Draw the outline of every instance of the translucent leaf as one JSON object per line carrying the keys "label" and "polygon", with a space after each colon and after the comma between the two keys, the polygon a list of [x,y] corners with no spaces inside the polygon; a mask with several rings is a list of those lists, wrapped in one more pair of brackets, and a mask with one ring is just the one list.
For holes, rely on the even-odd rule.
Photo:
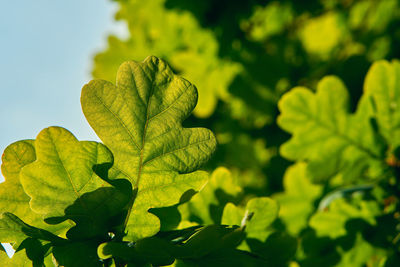
{"label": "translucent leaf", "polygon": [[[16,250],[11,259],[4,253],[0,252],[0,261],[3,266],[33,266],[44,266],[44,261],[48,262],[48,253],[51,246],[49,241],[54,242],[54,244],[61,244],[65,241],[57,236],[45,230],[36,228],[26,224],[16,216],[10,213],[3,213],[0,219],[0,234],[1,238],[13,243]],[[2,250],[5,252],[4,246],[1,246]]]}
{"label": "translucent leaf", "polygon": [[[59,233],[66,226],[62,224],[57,226],[47,225],[43,220],[43,216],[32,211],[29,205],[30,197],[25,192],[20,182],[20,172],[22,168],[36,160],[35,148],[33,140],[22,140],[14,143],[8,146],[5,150],[2,157],[2,167],[1,165],[2,172],[6,180],[0,184],[0,208],[1,212],[9,212],[14,214],[19,217],[24,218],[25,222],[28,224],[57,233]],[[0,241],[5,242],[5,239]]]}
{"label": "translucent leaf", "polygon": [[[307,255],[304,266],[314,266],[319,263],[335,262],[335,266],[364,266],[369,265],[373,266],[379,262],[383,262],[385,257],[389,254],[390,248],[382,249],[389,244],[391,239],[386,236],[382,236],[385,231],[377,231],[377,228],[383,227],[389,229],[392,234],[395,223],[387,221],[379,221],[384,218],[393,220],[390,215],[381,217],[382,212],[377,202],[372,200],[364,200],[361,194],[352,194],[354,195],[346,199],[342,198],[332,201],[329,206],[322,211],[317,212],[311,217],[310,222],[311,232],[306,232],[303,236],[303,246]],[[387,243],[382,246],[374,239],[377,237]]]}
{"label": "translucent leaf", "polygon": [[[20,174],[22,184],[26,193],[31,197],[30,206],[36,212],[43,215],[49,222],[58,223],[69,218],[79,222],[81,217],[91,221],[93,225],[95,221],[97,226],[91,228],[101,227],[101,220],[96,220],[100,217],[95,213],[102,209],[98,207],[106,207],[113,206],[107,210],[111,213],[113,208],[119,209],[114,205],[116,201],[109,201],[109,194],[101,194],[101,197],[86,197],[88,193],[92,194],[97,190],[106,190],[113,187],[98,176],[95,171],[100,166],[104,164],[108,165],[112,164],[112,156],[108,149],[100,143],[87,141],[79,142],[70,132],[63,128],[57,127],[51,127],[43,130],[39,133],[35,142],[37,159],[35,162],[24,167]],[[72,225],[66,225],[67,229]],[[53,221],[58,217],[58,221]],[[94,235],[98,234],[95,230]]]}
{"label": "translucent leaf", "polygon": [[305,160],[310,162],[308,166],[314,179],[324,180],[334,176],[340,172],[345,180],[358,179],[362,178],[367,171],[371,171],[375,168],[384,168],[384,154],[386,146],[379,135],[375,131],[373,122],[370,118],[373,110],[368,98],[364,98],[360,103],[355,114],[350,114],[348,110],[348,93],[342,82],[337,77],[327,76],[319,82],[316,94],[307,89],[299,87],[295,88],[283,96],[279,103],[281,114],[277,120],[280,127],[293,134],[292,138],[280,147],[280,151],[283,156],[292,160]]}
{"label": "translucent leaf", "polygon": [[3,251],[0,251],[0,261],[2,265],[2,266],[11,267],[32,267],[32,262],[27,256],[24,250],[17,252],[12,256],[14,257],[10,258],[9,258],[7,254]]}
{"label": "translucent leaf", "polygon": [[83,88],[81,100],[83,112],[92,127],[100,138],[111,150],[115,158],[114,166],[131,182],[136,193],[126,221],[126,239],[131,241],[155,234],[161,228],[157,217],[147,212],[149,208],[153,208],[170,206],[178,203],[183,193],[189,190],[200,190],[209,176],[204,172],[194,171],[209,159],[216,146],[216,140],[211,131],[203,128],[183,128],[181,124],[194,108],[197,100],[197,89],[187,81],[175,75],[165,62],[155,57],[150,57],[141,63],[130,61],[122,64],[118,72],[116,85],[103,80],[93,80]]}
{"label": "translucent leaf", "polygon": [[[272,222],[277,218],[278,214],[278,206],[275,200],[265,197],[260,197],[258,198],[254,198],[249,200],[247,204],[245,209],[237,207],[230,203],[226,204],[222,218],[222,224],[233,225],[240,225],[245,226],[245,231],[247,235],[247,238],[251,238],[258,239],[264,241],[270,232],[269,228]],[[237,215],[241,214],[241,216]]]}
{"label": "translucent leaf", "polygon": [[374,217],[380,214],[379,204],[373,201],[366,201],[360,200],[352,205],[345,200],[347,199],[337,199],[332,202],[327,210],[317,212],[311,217],[310,222],[311,227],[316,230],[317,236],[328,236],[332,238],[337,238],[337,237],[346,235],[347,232],[346,227],[346,222],[351,219],[360,218],[371,224],[375,224],[375,220]]}
{"label": "translucent leaf", "polygon": [[[224,126],[224,122],[219,122],[217,126],[225,129],[218,134],[216,134],[218,142],[218,149],[212,159],[213,166],[228,166],[234,181],[236,185],[246,189],[250,189],[254,192],[260,192],[262,195],[265,191],[267,186],[267,173],[272,176],[270,171],[266,171],[268,168],[268,164],[274,165],[270,161],[277,153],[276,149],[267,148],[267,145],[264,139],[260,138],[255,138],[247,134],[245,134],[234,126],[228,125]],[[237,153],[238,150],[242,153]],[[279,180],[281,179],[279,174]]]}
{"label": "translucent leaf", "polygon": [[219,58],[219,47],[216,36],[212,32],[201,27],[194,16],[188,12],[183,12],[165,8],[165,0],[157,0],[155,1],[130,1],[120,2],[120,8],[116,17],[127,22],[130,34],[128,40],[120,40],[115,37],[110,37],[107,50],[95,56],[95,63],[93,73],[94,77],[110,80],[114,80],[116,71],[119,65],[130,59],[139,60],[153,54],[165,59],[183,76],[195,84],[200,92],[199,97],[199,102],[194,111],[195,115],[203,118],[208,117],[214,112],[218,100],[226,97],[228,93],[227,88],[241,68],[240,65],[231,61]]}
{"label": "translucent leaf", "polygon": [[210,225],[198,228],[194,231],[188,229],[191,235],[182,241],[164,239],[157,236],[150,237],[139,240],[135,243],[111,242],[101,244],[98,248],[98,254],[100,258],[107,259],[114,256],[118,259],[122,259],[130,263],[141,265],[148,263],[155,265],[165,265],[173,263],[175,259],[182,259],[186,261],[194,261],[196,262],[208,257],[216,252],[223,251],[228,249],[234,252],[237,245],[242,241],[245,236],[242,228],[236,227],[231,227],[219,225]]}
{"label": "translucent leaf", "polygon": [[349,26],[356,29],[364,31],[369,31],[379,33],[381,33],[386,30],[391,21],[399,15],[395,12],[398,10],[398,2],[395,0],[378,1],[378,2],[373,1],[358,1],[354,3],[350,10],[349,17]]}
{"label": "translucent leaf", "polygon": [[373,99],[375,110],[375,114],[379,128],[380,133],[384,136],[387,142],[393,150],[400,145],[400,62],[396,61],[390,63],[386,61],[376,61],[371,67],[366,77],[364,87],[364,99],[369,97]]}
{"label": "translucent leaf", "polygon": [[226,203],[237,201],[238,197],[242,192],[242,190],[235,182],[230,172],[226,168],[220,167],[213,172],[206,186],[197,194],[192,197],[190,201],[179,206],[178,209],[182,216],[183,224],[186,221],[195,222],[202,225],[213,224],[219,224],[221,221],[222,213]]}
{"label": "translucent leaf", "polygon": [[324,58],[328,57],[331,52],[340,44],[344,42],[348,34],[346,25],[343,17],[338,13],[332,12],[328,12],[318,17],[316,17],[308,20],[303,27],[299,33],[301,42],[306,50],[311,54],[315,54]]}
{"label": "translucent leaf", "polygon": [[31,237],[37,239],[45,240],[54,242],[59,243],[64,240],[48,231],[31,226],[25,223],[15,215],[11,213],[3,213],[0,218],[0,239],[4,242],[12,243],[16,242],[18,243],[22,242],[25,238]]}
{"label": "translucent leaf", "polygon": [[279,217],[285,224],[289,233],[294,235],[298,234],[301,230],[307,226],[308,217],[310,216],[315,209],[314,202],[322,193],[322,186],[314,185],[310,182],[310,178],[307,172],[307,165],[300,162],[288,168],[283,179],[284,192],[275,194],[273,198],[278,202],[280,208],[279,213]]}
{"label": "translucent leaf", "polygon": [[36,215],[36,219],[41,219],[39,215],[34,214],[30,209],[29,204],[30,197],[25,194],[19,180],[19,174],[22,168],[36,159],[34,144],[34,140],[24,140],[13,143],[6,148],[2,156],[2,162],[1,169],[6,181],[0,184],[0,209],[3,211],[7,210],[8,211],[20,215],[25,215],[31,213],[33,217]]}
{"label": "translucent leaf", "polygon": [[293,11],[291,5],[287,3],[283,4],[275,1],[270,3],[263,7],[257,6],[254,11],[252,15],[248,20],[241,23],[241,28],[248,31],[249,37],[253,40],[258,41],[262,41],[274,35],[281,34],[285,28],[290,24],[293,19]]}

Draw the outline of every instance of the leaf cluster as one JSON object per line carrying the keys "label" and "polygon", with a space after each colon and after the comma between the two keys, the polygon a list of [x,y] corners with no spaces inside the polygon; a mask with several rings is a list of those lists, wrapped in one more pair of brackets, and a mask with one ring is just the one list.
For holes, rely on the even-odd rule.
{"label": "leaf cluster", "polygon": [[[108,47],[94,57],[93,75],[96,79],[83,87],[81,101],[84,115],[103,143],[79,141],[65,129],[56,126],[45,129],[33,140],[23,140],[10,145],[3,154],[2,172],[6,180],[0,187],[0,241],[11,243],[17,251],[11,260],[0,251],[0,262],[7,266],[231,266],[400,266],[400,182],[400,63],[393,58],[399,58],[399,4],[397,0],[330,1],[245,1],[119,0],[116,19],[126,22],[129,34],[127,38],[108,36]],[[159,58],[149,57],[143,62],[135,62],[153,54],[169,61],[171,67]]]}
{"label": "leaf cluster", "polygon": [[[228,197],[232,203],[244,207],[250,198],[270,196],[280,204],[279,217],[273,227],[297,240],[296,254],[289,259],[301,265],[333,265],[354,266],[391,264],[398,255],[397,231],[393,227],[398,224],[398,189],[397,98],[397,64],[378,60],[399,58],[399,2],[394,0],[332,1],[185,1],[177,0],[133,1],[118,1],[119,8],[115,19],[125,22],[130,33],[127,38],[109,37],[107,49],[98,53],[94,59],[93,76],[112,79],[118,64],[129,58],[142,58],[148,54],[156,54],[168,60],[174,70],[192,81],[199,89],[199,104],[185,124],[208,126],[216,135],[219,145],[215,155],[204,167],[210,171],[222,166],[228,167],[235,185],[242,189],[240,193],[226,194],[227,189],[216,188],[214,195],[203,196],[211,201],[209,210],[201,208],[204,203],[183,205],[179,210],[188,225],[220,221],[225,203],[222,196]],[[393,230],[384,245],[368,235],[368,231],[382,231],[382,222]],[[286,246],[280,246],[280,251],[286,251]],[[359,221],[363,226],[355,227]],[[321,252],[330,251],[328,256]]]}
{"label": "leaf cluster", "polygon": [[[232,204],[225,209],[234,209],[235,218],[229,211],[220,221],[206,221],[184,227],[173,224],[177,220],[180,225],[190,224],[190,219],[185,220],[185,206],[198,206],[198,199],[189,200],[198,191],[204,187],[208,180],[208,173],[198,170],[210,157],[215,149],[216,141],[212,132],[204,128],[183,128],[182,122],[196,106],[197,90],[190,82],[174,74],[167,63],[155,57],[149,57],[142,62],[129,61],[123,64],[118,71],[116,84],[102,80],[93,80],[83,87],[81,100],[83,111],[90,124],[104,143],[89,141],[79,141],[66,129],[59,127],[50,127],[41,131],[35,140],[22,140],[8,146],[2,157],[2,171],[7,181],[0,185],[1,195],[0,241],[11,243],[16,251],[11,260],[2,252],[3,262],[10,266],[121,266],[171,265],[182,266],[217,266],[220,262],[247,263],[257,266],[265,265],[266,257],[235,248],[248,237],[257,238],[277,217],[277,207],[275,202],[268,198],[257,198],[250,200],[244,210]],[[219,170],[203,194],[214,194],[213,187],[225,184],[221,179],[231,174],[226,170]],[[207,208],[213,199],[207,199],[207,203],[203,203],[203,208]],[[239,190],[237,186],[232,185],[236,194]],[[228,194],[232,191],[228,185]],[[270,213],[264,212],[265,207]]]}

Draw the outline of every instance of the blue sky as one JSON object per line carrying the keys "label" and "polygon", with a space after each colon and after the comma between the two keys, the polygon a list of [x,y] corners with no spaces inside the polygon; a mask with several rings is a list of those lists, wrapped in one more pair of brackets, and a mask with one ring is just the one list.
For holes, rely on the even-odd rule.
{"label": "blue sky", "polygon": [[116,8],[116,4],[109,0],[70,0],[66,1],[56,0],[21,0],[19,1],[4,1],[0,10],[0,146],[1,153],[10,143],[23,139],[33,139],[43,128],[56,125],[64,127],[71,131],[80,140],[98,140],[86,121],[80,107],[80,92],[83,85],[89,81],[93,55],[105,47],[107,34],[118,33],[123,34],[124,25],[114,22],[113,18]]}

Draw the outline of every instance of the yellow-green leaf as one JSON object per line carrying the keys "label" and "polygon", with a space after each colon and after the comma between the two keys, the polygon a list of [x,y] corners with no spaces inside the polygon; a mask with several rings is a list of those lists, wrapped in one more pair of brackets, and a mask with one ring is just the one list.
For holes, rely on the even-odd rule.
{"label": "yellow-green leaf", "polygon": [[[34,140],[22,140],[9,145],[5,150],[2,156],[2,162],[1,169],[6,181],[0,184],[0,209],[1,213],[6,212],[12,213],[19,217],[24,218],[24,221],[28,224],[57,233],[59,233],[65,225],[61,224],[61,225],[54,226],[44,223],[42,215],[32,211],[29,204],[30,198],[25,192],[20,182],[20,172],[23,167],[35,161],[36,159]],[[9,238],[6,231],[2,236],[2,238]],[[0,242],[8,242],[2,239],[1,238]],[[14,243],[16,240],[12,240]]]}
{"label": "yellow-green leaf", "polygon": [[382,60],[374,63],[370,69],[366,77],[364,87],[364,98],[370,97],[373,99],[375,108],[375,113],[379,127],[380,132],[393,149],[397,148],[400,144],[400,67],[400,61],[394,61],[391,63]]}
{"label": "yellow-green leaf", "polygon": [[288,168],[283,179],[284,192],[275,194],[274,198],[279,204],[280,209],[279,213],[279,217],[285,224],[289,233],[294,234],[298,234],[301,230],[307,226],[308,218],[315,209],[314,206],[314,202],[322,193],[322,186],[318,185],[313,185],[310,180],[310,176],[307,172],[307,164],[300,162]]}
{"label": "yellow-green leaf", "polygon": [[182,122],[194,109],[197,99],[197,90],[191,83],[173,73],[167,63],[155,57],[149,57],[142,62],[130,61],[122,64],[118,72],[116,85],[103,80],[93,80],[83,88],[81,100],[84,114],[92,127],[103,142],[112,152],[115,158],[114,166],[131,182],[136,193],[125,224],[126,228],[126,239],[131,241],[155,234],[160,228],[159,220],[155,215],[148,213],[148,209],[173,205],[178,203],[183,193],[191,189],[198,190],[203,186],[208,177],[205,172],[195,171],[209,159],[216,146],[216,141],[212,132],[203,128],[182,128]]}
{"label": "yellow-green leaf", "polygon": [[280,147],[280,151],[282,155],[291,160],[304,160],[309,162],[308,166],[314,179],[321,180],[332,177],[340,172],[348,180],[360,178],[364,173],[373,168],[370,166],[379,167],[383,162],[384,154],[386,146],[374,128],[371,121],[372,109],[371,105],[367,98],[361,101],[355,114],[349,112],[349,98],[347,90],[341,80],[333,76],[327,76],[319,82],[316,93],[306,88],[299,87],[295,88],[283,96],[279,103],[281,114],[277,120],[280,127],[293,134],[292,138]]}
{"label": "yellow-green leaf", "polygon": [[[35,212],[41,214],[47,219],[55,217],[68,218],[80,217],[82,209],[86,215],[93,213],[93,200],[97,203],[95,206],[101,205],[108,199],[93,199],[85,197],[85,193],[90,193],[101,188],[111,187],[112,186],[95,174],[96,166],[103,164],[108,164],[112,163],[112,156],[108,149],[103,145],[99,143],[86,141],[79,142],[70,132],[63,128],[57,127],[49,127],[40,132],[35,142],[37,160],[23,168],[20,176],[23,187],[26,193],[31,197],[30,204],[31,209]],[[75,208],[73,211],[78,214],[69,214],[68,208],[80,206],[79,213]]]}

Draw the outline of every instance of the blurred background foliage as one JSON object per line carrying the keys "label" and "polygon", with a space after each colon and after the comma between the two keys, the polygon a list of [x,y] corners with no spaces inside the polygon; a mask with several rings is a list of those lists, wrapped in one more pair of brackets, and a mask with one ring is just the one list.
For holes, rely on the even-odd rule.
{"label": "blurred background foliage", "polygon": [[[261,254],[277,266],[288,264],[306,266],[400,266],[399,248],[398,177],[397,147],[383,130],[384,126],[377,113],[377,125],[368,121],[375,109],[367,103],[371,94],[362,98],[364,79],[373,62],[382,59],[391,60],[400,57],[400,2],[396,0],[321,0],[317,1],[213,0],[196,1],[178,0],[118,0],[119,8],[114,18],[126,22],[129,33],[125,39],[109,35],[107,48],[95,55],[92,75],[97,78],[115,81],[116,70],[122,62],[131,59],[140,61],[150,55],[155,55],[168,61],[174,71],[195,84],[199,92],[198,104],[193,115],[186,122],[186,126],[199,125],[209,128],[215,132],[219,143],[216,154],[205,168],[211,171],[222,165],[230,170],[217,169],[206,191],[175,210],[181,217],[180,225],[221,223],[224,208],[235,209],[225,204],[244,206],[251,197],[272,196],[280,205],[279,216],[262,238],[254,239],[248,238],[242,248]],[[369,144],[379,160],[374,161],[362,156],[353,156],[354,149],[345,153],[334,151],[335,142],[327,140],[314,144],[320,152],[308,155],[304,151],[311,147],[316,129],[312,127],[302,134],[309,137],[303,145],[305,150],[289,151],[290,141],[281,148],[297,130],[283,120],[277,125],[278,105],[281,96],[298,85],[316,91],[320,80],[327,75],[339,76],[343,84],[343,91],[332,91],[330,97],[317,93],[315,105],[322,105],[322,112],[337,112],[330,101],[347,101],[344,105],[349,108],[343,116],[358,111],[347,127],[358,126],[346,139],[362,140],[364,134],[372,137]],[[400,79],[400,72],[392,71],[392,75]],[[388,77],[377,74],[383,82]],[[226,183],[217,180],[222,175]],[[173,222],[175,228],[180,222]]]}

